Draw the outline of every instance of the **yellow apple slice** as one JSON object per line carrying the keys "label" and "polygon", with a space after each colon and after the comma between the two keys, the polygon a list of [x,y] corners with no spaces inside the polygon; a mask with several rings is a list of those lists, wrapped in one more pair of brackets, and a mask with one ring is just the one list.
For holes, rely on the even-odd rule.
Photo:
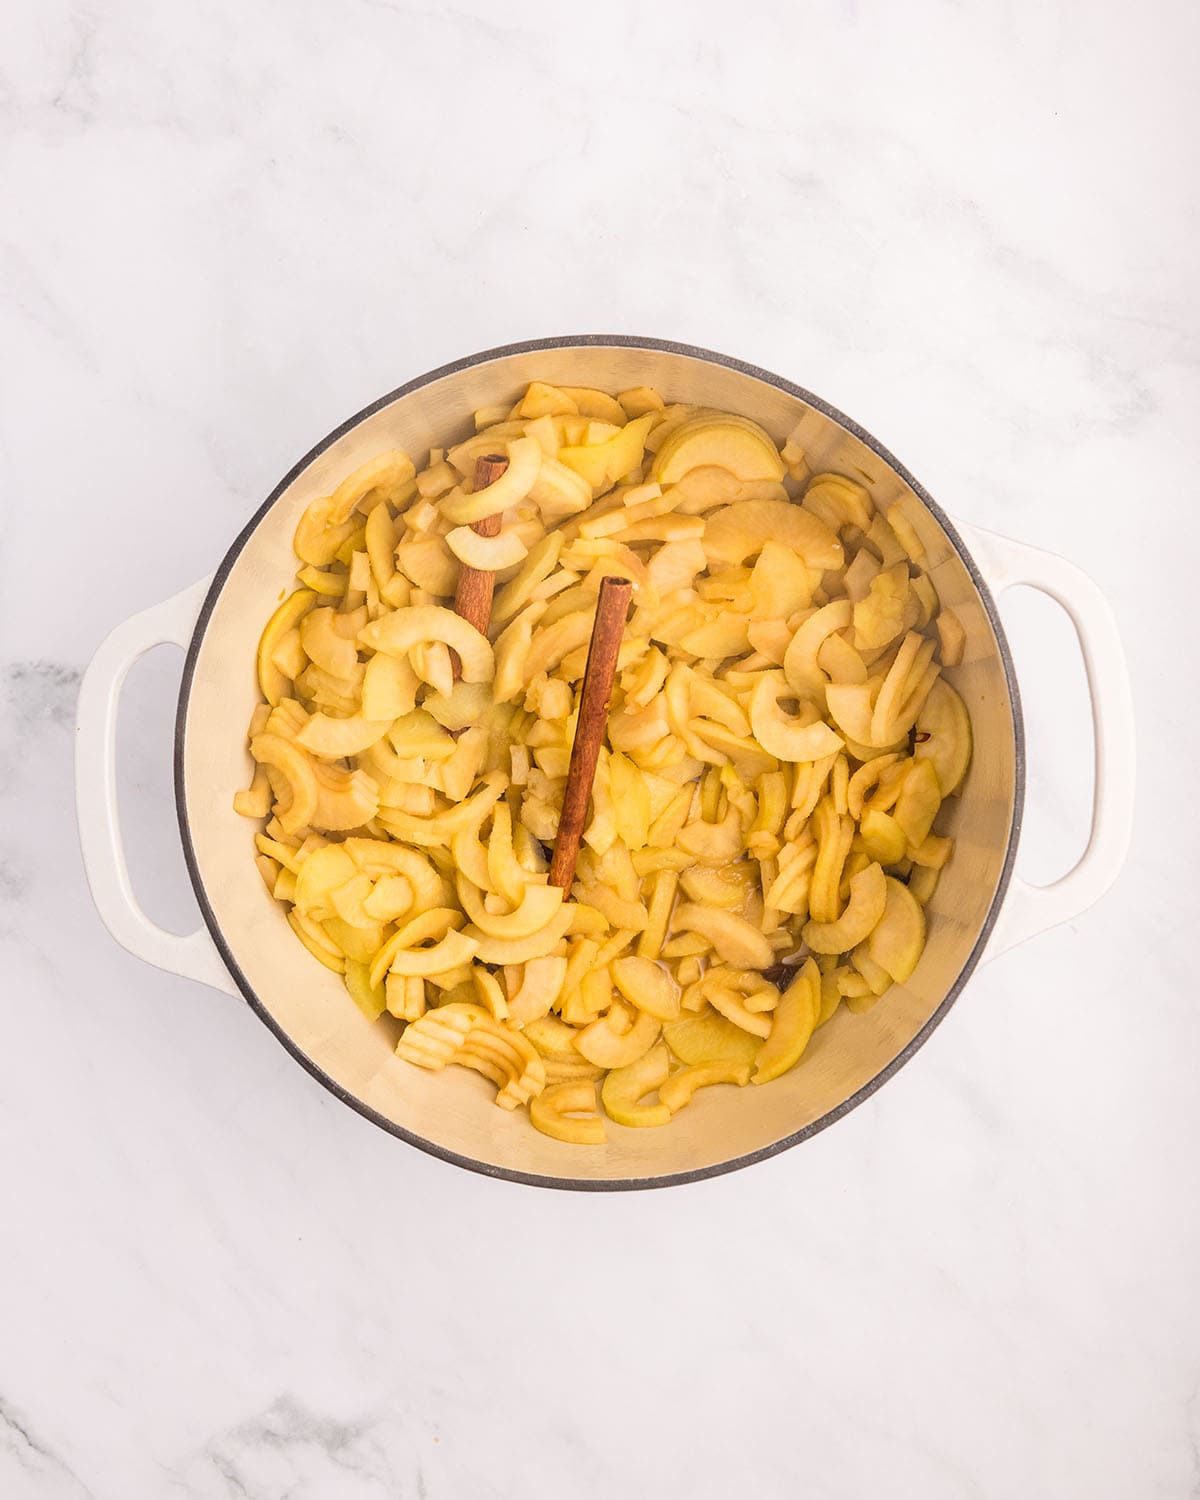
{"label": "yellow apple slice", "polygon": [[547,885],[525,885],[519,905],[510,913],[493,913],[488,911],[480,893],[469,881],[460,878],[458,882],[459,900],[469,920],[479,932],[489,937],[509,941],[529,938],[542,931],[550,920],[560,912],[563,904],[563,893],[559,887]]}
{"label": "yellow apple slice", "polygon": [[362,687],[362,705],[364,717],[378,721],[392,721],[412,711],[415,706],[419,680],[407,659],[378,652],[366,663]]}
{"label": "yellow apple slice", "polygon": [[910,978],[920,958],[925,942],[925,919],[921,905],[903,883],[891,877],[886,877],[887,895],[883,914],[867,941],[868,956],[898,983],[903,983]]}
{"label": "yellow apple slice", "polygon": [[711,563],[740,564],[760,553],[766,541],[773,538],[801,556],[808,567],[823,570],[840,568],[844,560],[842,546],[836,535],[817,517],[787,500],[755,499],[736,502],[717,511],[707,519],[703,539],[704,549]]}
{"label": "yellow apple slice", "polygon": [[[477,941],[465,933],[451,930],[430,947],[399,948],[391,953],[388,967],[391,973],[424,977],[442,974],[468,962],[475,956],[479,946]],[[378,971],[379,961],[378,955],[372,966],[371,975],[373,980]],[[386,953],[393,939],[380,951]]]}
{"label": "yellow apple slice", "polygon": [[568,1143],[583,1145],[603,1145],[606,1140],[603,1123],[595,1108],[595,1087],[593,1082],[581,1080],[563,1082],[550,1086],[530,1102],[530,1122],[543,1134]]}
{"label": "yellow apple slice", "polygon": [[637,1011],[632,1025],[624,1033],[617,1029],[619,1023],[616,1012],[622,1008],[618,1005],[614,1009],[582,1030],[576,1038],[576,1047],[582,1056],[599,1067],[620,1068],[636,1062],[656,1043],[661,1031],[661,1023],[647,1012]]}
{"label": "yellow apple slice", "polygon": [[292,742],[276,734],[261,734],[251,741],[250,753],[257,762],[274,767],[287,785],[290,801],[278,810],[279,821],[285,832],[290,833],[312,824],[316,818],[320,789],[313,764],[305,753]]}
{"label": "yellow apple slice", "polygon": [[751,1068],[748,1062],[717,1061],[686,1068],[673,1075],[659,1086],[659,1100],[673,1115],[689,1103],[698,1089],[724,1083],[731,1083],[740,1087],[748,1084]]}
{"label": "yellow apple slice", "polygon": [[774,964],[774,951],[764,934],[743,917],[729,911],[706,908],[685,902],[676,909],[671,924],[674,931],[693,931],[708,939],[714,949],[724,961],[742,968],[765,969]]}
{"label": "yellow apple slice", "polygon": [[337,678],[349,678],[358,664],[357,649],[354,641],[338,631],[338,615],[332,607],[325,606],[308,612],[300,622],[300,638],[304,651],[317,666]]}
{"label": "yellow apple slice", "polygon": [[[532,959],[550,955],[570,928],[574,917],[574,905],[563,901],[559,891],[559,909],[542,929],[524,938],[501,938],[488,934],[475,926],[467,931],[477,944],[477,956],[480,962],[502,964],[515,964],[527,962]],[[538,887],[534,889],[558,889],[547,887]]]}
{"label": "yellow apple slice", "polygon": [[428,643],[442,643],[458,652],[462,663],[462,679],[467,682],[491,681],[494,669],[493,650],[486,637],[452,610],[436,605],[417,605],[395,610],[366,625],[359,633],[360,642],[371,649],[401,656],[405,655],[415,646]]}
{"label": "yellow apple slice", "polygon": [[825,689],[825,696],[830,716],[844,736],[862,745],[872,745],[871,722],[873,708],[872,697],[878,686],[878,679],[862,684],[828,684]]}
{"label": "yellow apple slice", "polygon": [[808,958],[783,995],[773,1013],[770,1034],[757,1056],[753,1082],[761,1084],[774,1080],[786,1072],[799,1061],[814,1031],[821,1008],[821,976],[814,959]]}
{"label": "yellow apple slice", "polygon": [[481,1006],[455,1001],[430,1011],[407,1026],[396,1048],[397,1057],[431,1071],[440,1071],[456,1057],[470,1032],[487,1014]]}
{"label": "yellow apple slice", "polygon": [[628,414],[619,402],[610,395],[599,390],[583,387],[563,386],[558,388],[560,392],[571,400],[578,414],[590,418],[600,420],[621,427],[628,421]]}
{"label": "yellow apple slice", "polygon": [[873,808],[863,809],[859,820],[859,830],[862,846],[868,856],[884,865],[893,865],[906,856],[908,844],[904,831],[890,814]]}
{"label": "yellow apple slice", "polygon": [[560,448],[558,455],[559,462],[582,476],[597,494],[608,488],[640,465],[643,457],[645,439],[655,419],[652,413],[632,421],[602,442],[583,445],[571,445]]}
{"label": "yellow apple slice", "polygon": [[514,529],[503,531],[492,537],[481,536],[469,526],[460,526],[452,529],[445,537],[446,545],[459,561],[480,571],[493,572],[518,564],[528,556],[528,550]]}
{"label": "yellow apple slice", "polygon": [[274,662],[275,653],[282,640],[300,621],[315,604],[318,596],[312,590],[300,589],[283,601],[269,619],[260,639],[257,656],[257,666],[260,687],[267,702],[273,706],[278,704],[286,693],[290,680]]}
{"label": "yellow apple slice", "polygon": [[670,1055],[665,1045],[660,1042],[631,1064],[612,1069],[605,1078],[600,1091],[606,1113],[618,1124],[640,1128],[661,1126],[670,1122],[672,1111],[663,1103],[645,1105],[638,1102],[646,1095],[655,1091],[667,1080],[670,1064]]}
{"label": "yellow apple slice", "polygon": [[928,759],[932,762],[942,794],[947,797],[957,791],[970,762],[972,743],[970,719],[966,707],[958,693],[943,679],[939,678],[933,685],[917,717],[914,756],[919,759]]}
{"label": "yellow apple slice", "polygon": [[455,525],[467,525],[500,513],[516,505],[529,494],[538,477],[542,462],[542,448],[535,438],[524,436],[509,441],[505,446],[509,465],[499,477],[478,493],[466,494],[459,490],[453,490],[438,502],[443,516]]}
{"label": "yellow apple slice", "polygon": [[763,674],[755,687],[751,698],[750,718],[754,736],[763,749],[781,761],[796,763],[816,760],[842,750],[843,740],[822,720],[804,724],[780,710],[779,698],[791,694],[793,690],[782,674]]}
{"label": "yellow apple slice", "polygon": [[873,862],[850,878],[848,902],[837,920],[824,923],[809,921],[802,930],[803,940],[814,953],[837,955],[848,951],[867,939],[883,915],[887,898],[886,878],[880,863]]}
{"label": "yellow apple slice", "polygon": [[347,990],[357,1006],[369,1020],[376,1021],[383,1012],[386,1005],[385,991],[382,986],[372,987],[369,983],[367,964],[347,959],[345,967],[345,983]]}
{"label": "yellow apple slice", "polygon": [[[512,1023],[521,1026],[548,1017],[550,1010],[561,994],[566,974],[567,959],[556,954],[528,960],[522,967],[520,984],[508,999],[509,1012]],[[567,1028],[571,1033],[567,1040],[568,1056],[574,1053],[574,1028]]]}
{"label": "yellow apple slice", "polygon": [[639,1009],[662,1021],[671,1021],[679,1016],[680,987],[669,972],[652,959],[633,955],[614,959],[610,966],[613,981],[623,997]]}
{"label": "yellow apple slice", "polygon": [[[544,456],[537,480],[531,489],[528,498],[538,505],[543,522],[547,525],[587,509],[592,502],[592,488],[584,476],[552,456]],[[561,534],[556,534],[561,545]]]}
{"label": "yellow apple slice", "polygon": [[811,571],[795,550],[770,537],[764,544],[753,570],[751,584],[754,601],[752,613],[756,619],[785,620],[797,612],[810,606],[814,579]]}
{"label": "yellow apple slice", "polygon": [[360,713],[347,718],[334,718],[322,713],[316,713],[307,722],[296,737],[296,743],[312,753],[330,759],[337,759],[357,755],[384,737],[390,726],[390,721],[378,722],[368,720]]}
{"label": "yellow apple slice", "polygon": [[784,465],[770,436],[760,427],[747,419],[724,415],[702,414],[679,425],[660,446],[651,471],[652,477],[664,485],[677,482],[692,469],[708,466],[721,467],[743,481],[760,480],[782,481]]}
{"label": "yellow apple slice", "polygon": [[784,672],[797,695],[821,700],[828,678],[819,664],[818,655],[825,641],[838,631],[851,625],[852,607],[849,600],[834,600],[820,608],[803,620],[792,637],[783,657]]}
{"label": "yellow apple slice", "polygon": [[312,913],[320,919],[333,911],[331,898],[334,890],[350,882],[359,872],[355,863],[342,845],[331,844],[313,851],[303,861],[296,876],[295,903],[301,910]]}
{"label": "yellow apple slice", "polygon": [[918,849],[929,835],[942,801],[940,786],[933,760],[927,758],[915,758],[901,784],[900,793],[891,816],[903,832],[910,850]]}
{"label": "yellow apple slice", "polygon": [[761,1045],[761,1040],[738,1027],[718,1013],[709,1012],[686,1016],[664,1025],[663,1034],[672,1051],[683,1063],[693,1065],[712,1063],[748,1064],[753,1062]]}

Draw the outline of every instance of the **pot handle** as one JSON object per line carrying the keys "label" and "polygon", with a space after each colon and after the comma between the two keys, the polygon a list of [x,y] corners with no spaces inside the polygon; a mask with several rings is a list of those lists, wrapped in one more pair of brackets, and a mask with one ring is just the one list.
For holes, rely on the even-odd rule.
{"label": "pot handle", "polygon": [[88,883],[99,915],[113,937],[131,954],[165,971],[201,982],[234,996],[239,992],[204,928],[185,936],[171,933],[151,921],[138,904],[131,885],[119,825],[116,773],[116,733],[121,689],[131,667],[142,655],[159,644],[187,645],[212,578],[205,578],[165,601],[127,619],[110,633],[95,653],[83,677],[77,705],[75,764],[76,805],[82,855]]}
{"label": "pot handle", "polygon": [[1076,631],[1082,653],[1092,709],[1094,737],[1094,793],[1090,835],[1086,849],[1074,868],[1047,886],[1036,886],[1014,877],[984,955],[986,962],[1029,938],[1069,920],[1093,905],[1110,888],[1124,861],[1132,835],[1135,789],[1136,746],[1132,695],[1125,657],[1113,609],[1090,576],[1059,556],[971,525],[958,528],[991,589],[998,594],[1017,584],[1033,587],[1055,600],[1066,612]]}

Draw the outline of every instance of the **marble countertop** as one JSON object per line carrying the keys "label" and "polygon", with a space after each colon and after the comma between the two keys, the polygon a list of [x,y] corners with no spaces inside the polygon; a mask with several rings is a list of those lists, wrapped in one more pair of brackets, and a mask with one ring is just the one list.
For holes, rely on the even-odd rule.
{"label": "marble countertop", "polygon": [[[0,1259],[0,1493],[15,1500],[669,1495],[1138,1500],[1200,1493],[1200,1223],[1195,791],[1180,782],[1196,720],[1195,582],[1198,365],[1196,7],[1165,0],[1137,15],[1109,0],[914,1],[568,6],[361,0],[341,6],[14,0],[1,20],[0,505],[4,587],[0,592],[0,1130],[8,1189]],[[957,515],[1072,557],[1100,582],[1122,620],[1139,716],[1141,802],[1127,873],[1094,910],[983,969],[918,1058],[862,1107],[796,1151],[732,1176],[663,1193],[591,1197],[525,1189],[468,1175],[402,1146],[320,1090],[240,1003],[137,964],[100,927],[82,877],[70,794],[73,707],[82,666],[111,625],[208,572],[259,500],[314,441],[381,392],[447,359],[511,340],[579,330],[654,334],[723,350],[786,374],[860,419]],[[1077,648],[1052,605],[1014,594],[1005,601],[1030,721],[1031,784],[1021,870],[1045,881],[1074,861],[1087,824],[1089,729]],[[179,654],[160,650],[132,675],[121,728],[123,806],[135,884],[151,915],[184,931],[196,922],[174,828],[169,752]]]}

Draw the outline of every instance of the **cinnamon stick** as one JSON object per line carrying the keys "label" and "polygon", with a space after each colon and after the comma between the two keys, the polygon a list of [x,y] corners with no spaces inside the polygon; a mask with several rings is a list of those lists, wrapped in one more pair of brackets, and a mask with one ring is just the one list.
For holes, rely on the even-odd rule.
{"label": "cinnamon stick", "polygon": [[632,582],[626,578],[605,577],[601,582],[580,700],[579,713],[548,882],[563,888],[565,898],[572,885],[591,795],[601,743],[605,735],[617,660],[631,598]]}
{"label": "cinnamon stick", "polygon": [[[486,636],[489,627],[495,578],[494,573],[461,563],[457,580],[454,605],[454,611]],[[496,455],[483,455],[477,461],[474,473],[473,493],[477,493],[490,485],[504,473],[508,465],[507,457]],[[472,530],[484,537],[494,537],[500,533],[502,517],[500,513],[472,523]],[[461,661],[457,652],[450,648],[451,662],[455,681],[461,677]]]}

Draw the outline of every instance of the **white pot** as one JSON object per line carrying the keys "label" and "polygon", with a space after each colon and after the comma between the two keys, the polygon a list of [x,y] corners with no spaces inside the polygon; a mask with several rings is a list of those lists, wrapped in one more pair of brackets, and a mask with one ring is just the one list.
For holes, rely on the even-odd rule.
{"label": "white pot", "polygon": [[[96,652],[80,691],[77,744],[77,801],[84,860],[95,901],[114,938],[148,962],[244,997],[299,1061],[339,1097],[394,1134],[447,1160],[490,1174],[543,1185],[598,1189],[667,1185],[742,1166],[807,1138],[863,1100],[913,1054],[948,1010],[978,962],[1084,910],[1106,890],[1124,860],[1132,819],[1134,743],[1130,692],[1114,616],[1096,586],[1073,566],[1047,553],[950,521],[911,476],[868,434],[814,396],[779,377],[707,351],[633,337],[582,337],[539,341],[485,352],[413,380],[343,424],[298,463],[236,538],[214,576],[119,626]],[[605,1147],[570,1146],[538,1134],[524,1116],[495,1109],[490,1086],[466,1069],[428,1075],[395,1060],[387,1020],[371,1025],[348,997],[339,978],[319,965],[297,941],[254,866],[253,825],[233,813],[232,796],[250,776],[244,731],[258,696],[254,654],[263,623],[295,572],[292,535],[302,509],[373,453],[399,445],[417,457],[459,435],[474,408],[513,399],[531,378],[615,390],[648,383],[669,399],[743,412],[781,440],[798,425],[813,470],[833,469],[861,478],[884,506],[906,495],[939,597],[958,614],[966,629],[965,661],[948,674],[970,709],[976,750],[964,786],[942,817],[957,846],[931,901],[927,948],[914,976],[864,1015],[841,1012],[815,1036],[799,1068],[763,1088],[705,1091],[665,1130],[632,1130],[609,1125]],[[992,595],[1017,582],[1043,589],[1068,610],[1083,647],[1095,721],[1095,798],[1091,839],[1079,865],[1051,887],[1033,888],[1013,878],[1024,788],[1024,739],[1016,678]],[[121,683],[136,657],[163,641],[187,647],[176,734],[176,791],[184,854],[208,928],[183,938],[157,928],[138,908],[130,887],[117,822],[114,764],[115,729]]]}

